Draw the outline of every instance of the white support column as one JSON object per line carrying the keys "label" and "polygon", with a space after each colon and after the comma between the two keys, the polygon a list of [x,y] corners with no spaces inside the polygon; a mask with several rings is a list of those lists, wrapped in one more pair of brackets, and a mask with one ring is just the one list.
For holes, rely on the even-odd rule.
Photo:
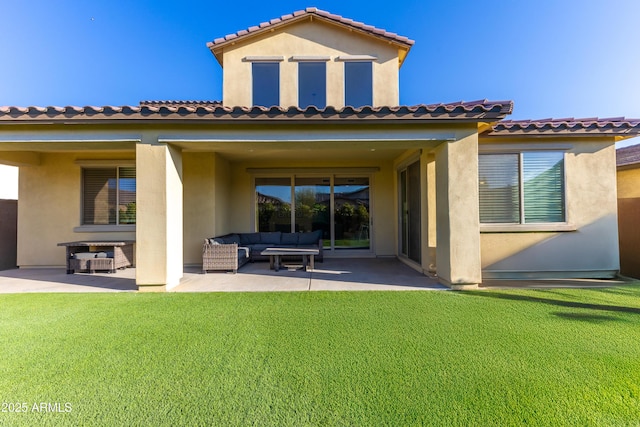
{"label": "white support column", "polygon": [[476,132],[455,141],[442,143],[436,150],[436,166],[437,256],[437,274],[442,282],[454,289],[475,289],[481,281],[481,267],[479,221],[478,158],[478,138]]}
{"label": "white support column", "polygon": [[136,145],[136,199],[137,203],[136,236],[136,282],[140,291],[165,291],[178,285],[183,275],[183,197],[182,174],[182,155],[180,150],[165,144],[158,144],[156,138],[148,136]]}

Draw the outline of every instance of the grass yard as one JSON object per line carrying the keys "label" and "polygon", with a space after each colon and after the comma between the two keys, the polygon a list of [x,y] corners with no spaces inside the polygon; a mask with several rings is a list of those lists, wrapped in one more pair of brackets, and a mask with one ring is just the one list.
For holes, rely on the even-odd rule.
{"label": "grass yard", "polygon": [[264,426],[347,425],[351,426],[460,425],[640,425],[640,285],[614,288],[579,290],[444,292],[352,292],[165,294],[25,294],[0,296],[0,402],[0,425],[167,425],[255,425]]}

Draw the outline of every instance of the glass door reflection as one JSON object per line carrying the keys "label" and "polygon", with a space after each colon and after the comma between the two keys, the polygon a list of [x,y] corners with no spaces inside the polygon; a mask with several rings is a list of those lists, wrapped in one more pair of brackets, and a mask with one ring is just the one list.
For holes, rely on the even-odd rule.
{"label": "glass door reflection", "polygon": [[334,180],[334,210],[333,214],[334,220],[334,245],[335,249],[370,249],[370,186],[368,177],[336,177]]}
{"label": "glass door reflection", "polygon": [[295,231],[300,232],[309,232],[322,229],[323,247],[330,247],[330,209],[331,191],[330,178],[320,177],[317,178],[313,177],[295,177],[295,198],[294,202],[295,216]]}
{"label": "glass door reflection", "polygon": [[256,178],[255,182],[256,188],[256,193],[258,224],[258,231],[274,232],[272,231],[291,232],[291,178]]}

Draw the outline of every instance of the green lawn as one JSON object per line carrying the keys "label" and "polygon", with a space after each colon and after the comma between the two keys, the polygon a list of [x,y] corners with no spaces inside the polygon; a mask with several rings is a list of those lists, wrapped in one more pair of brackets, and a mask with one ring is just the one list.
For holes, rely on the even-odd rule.
{"label": "green lawn", "polygon": [[[25,294],[0,296],[0,396],[3,403],[0,425],[251,425],[302,426],[306,425],[391,426],[420,425],[640,425],[640,285],[614,288],[579,290],[452,292],[350,292],[174,294]],[[7,412],[23,406],[28,412]]]}

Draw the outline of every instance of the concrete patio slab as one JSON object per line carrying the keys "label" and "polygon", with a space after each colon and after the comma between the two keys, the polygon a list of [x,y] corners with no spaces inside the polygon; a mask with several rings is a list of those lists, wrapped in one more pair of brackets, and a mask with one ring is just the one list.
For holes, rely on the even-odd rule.
{"label": "concrete patio slab", "polygon": [[285,268],[277,272],[270,270],[268,262],[247,263],[236,274],[224,272],[210,272],[204,275],[199,268],[189,267],[185,268],[184,276],[180,284],[169,292],[262,292],[285,291],[309,291],[312,273],[300,270],[291,271]]}
{"label": "concrete patio slab", "polygon": [[383,258],[376,259],[359,259],[355,262],[349,259],[330,259],[321,264],[316,264],[316,269],[312,272],[311,289],[316,291],[329,290],[333,291],[340,290],[356,291],[373,290],[386,290],[390,291],[411,290],[444,290],[449,289],[438,283],[437,278],[423,275],[395,259]]}
{"label": "concrete patio slab", "polygon": [[[250,263],[242,267],[237,274],[218,272],[203,274],[198,267],[186,267],[180,285],[169,291],[174,292],[257,292],[296,291],[409,290],[443,290],[448,289],[437,283],[437,279],[426,277],[395,259],[325,259],[325,263],[317,263],[314,271],[306,271],[299,269],[282,269],[277,272],[269,269],[269,263],[263,262]],[[104,272],[67,274],[65,268],[32,268],[0,271],[0,293],[57,292],[117,292],[136,291],[135,278],[135,268],[122,269],[112,274]]]}
{"label": "concrete patio slab", "polygon": [[301,269],[282,269],[277,272],[269,269],[269,263],[259,262],[246,264],[235,274],[220,272],[204,274],[194,269],[185,269],[184,277],[180,285],[173,289],[174,292],[255,292],[278,291],[311,291],[398,290],[444,290],[448,288],[438,284],[437,280],[423,275],[395,259],[344,259],[330,258],[321,263],[316,263],[314,271],[305,271]]}
{"label": "concrete patio slab", "polygon": [[[270,270],[268,262],[250,263],[242,267],[237,274],[222,272],[203,274],[198,267],[185,267],[183,281],[169,292],[274,292],[307,291],[370,291],[447,290],[445,286],[438,283],[437,278],[423,275],[396,259],[382,258],[355,259],[351,258],[325,258],[325,262],[316,264],[316,269],[310,271],[281,269],[277,272]],[[33,268],[0,271],[0,293],[61,292],[137,292],[135,281],[135,268],[122,269],[112,274],[106,272],[66,274],[65,268]],[[614,280],[577,279],[573,280],[486,280],[479,290],[610,287],[628,284],[635,280],[622,278]]]}
{"label": "concrete patio slab", "polygon": [[115,273],[100,273],[90,274],[84,273],[66,274],[66,268],[31,268],[27,269],[16,269],[0,271],[0,293],[60,292],[128,292],[138,291],[135,282],[135,269],[129,269],[119,270]]}

